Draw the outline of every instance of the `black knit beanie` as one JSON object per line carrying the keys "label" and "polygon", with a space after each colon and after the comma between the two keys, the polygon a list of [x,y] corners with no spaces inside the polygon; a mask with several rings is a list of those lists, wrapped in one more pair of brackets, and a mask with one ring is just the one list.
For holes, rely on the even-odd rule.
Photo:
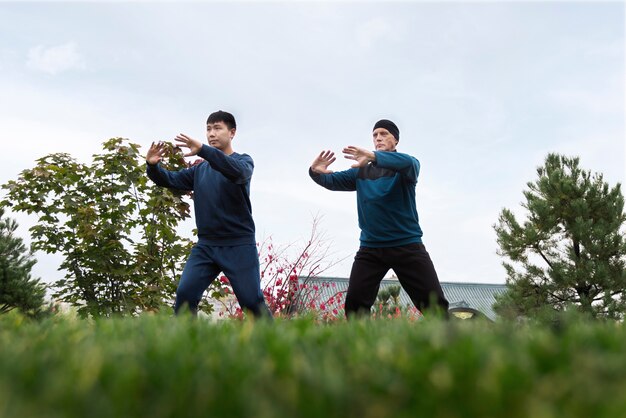
{"label": "black knit beanie", "polygon": [[391,121],[386,119],[382,119],[375,123],[373,130],[374,130],[378,128],[383,128],[389,131],[394,137],[398,142],[399,140],[399,130],[395,123]]}

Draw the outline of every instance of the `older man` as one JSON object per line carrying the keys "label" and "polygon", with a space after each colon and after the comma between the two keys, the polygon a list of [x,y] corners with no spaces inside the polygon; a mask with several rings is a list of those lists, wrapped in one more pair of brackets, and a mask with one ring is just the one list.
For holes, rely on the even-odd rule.
{"label": "older man", "polygon": [[336,160],[332,151],[322,151],[312,163],[309,172],[312,179],[321,186],[333,191],[356,191],[359,226],[361,230],[360,247],[355,257],[350,276],[345,305],[345,314],[349,317],[355,314],[369,314],[377,295],[380,283],[389,269],[393,269],[399,280],[417,308],[423,312],[431,307],[432,300],[447,317],[448,302],[444,295],[431,259],[422,241],[422,233],[416,208],[415,192],[420,166],[419,161],[411,155],[400,153],[396,150],[399,140],[399,129],[391,120],[382,119],[375,124],[373,130],[374,151],[352,146],[343,149],[344,157],[356,161],[349,170],[334,172],[327,168]]}

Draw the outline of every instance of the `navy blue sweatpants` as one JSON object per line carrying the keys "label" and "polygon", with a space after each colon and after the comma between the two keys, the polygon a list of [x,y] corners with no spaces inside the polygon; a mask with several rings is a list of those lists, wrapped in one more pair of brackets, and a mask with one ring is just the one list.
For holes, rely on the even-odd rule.
{"label": "navy blue sweatpants", "polygon": [[194,246],[184,268],[181,279],[176,292],[175,312],[177,313],[183,305],[187,305],[192,313],[197,313],[198,305],[204,292],[215,279],[221,271],[228,277],[236,297],[242,309],[251,311],[255,316],[269,315],[269,311],[266,306],[260,286],[260,270],[256,245],[222,246],[212,246],[200,239]]}

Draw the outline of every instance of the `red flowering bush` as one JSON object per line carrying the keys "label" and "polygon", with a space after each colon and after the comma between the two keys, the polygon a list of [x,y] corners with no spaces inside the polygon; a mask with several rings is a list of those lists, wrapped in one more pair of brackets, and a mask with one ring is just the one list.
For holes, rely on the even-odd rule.
{"label": "red flowering bush", "polygon": [[[343,292],[335,291],[336,283],[312,283],[311,279],[316,278],[335,263],[328,260],[329,247],[325,242],[324,236],[318,230],[319,219],[314,219],[310,237],[300,249],[290,245],[275,248],[271,238],[257,244],[259,255],[262,291],[268,307],[274,316],[291,317],[299,315],[312,315],[320,320],[327,321],[343,318]],[[212,284],[209,294],[221,317],[236,318],[243,318],[243,313],[234,296],[227,277],[222,276]]]}

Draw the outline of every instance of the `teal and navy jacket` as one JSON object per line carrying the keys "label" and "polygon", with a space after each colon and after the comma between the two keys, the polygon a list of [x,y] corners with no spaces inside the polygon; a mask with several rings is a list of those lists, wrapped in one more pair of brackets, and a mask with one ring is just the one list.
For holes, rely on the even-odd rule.
{"label": "teal and navy jacket", "polygon": [[375,161],[363,167],[327,174],[316,173],[309,169],[310,176],[318,184],[332,191],[356,191],[359,226],[361,230],[360,243],[362,247],[392,247],[422,242],[422,231],[420,227],[416,206],[415,193],[420,164],[418,160],[410,155],[396,152],[375,151]]}
{"label": "teal and navy jacket", "polygon": [[235,153],[228,155],[217,149],[204,144],[197,155],[205,160],[200,164],[175,172],[166,170],[159,165],[147,165],[147,174],[157,185],[183,191],[194,191],[194,209],[199,238],[208,244],[217,246],[256,245],[255,230],[250,199],[250,183],[254,167],[253,159],[248,155]]}

